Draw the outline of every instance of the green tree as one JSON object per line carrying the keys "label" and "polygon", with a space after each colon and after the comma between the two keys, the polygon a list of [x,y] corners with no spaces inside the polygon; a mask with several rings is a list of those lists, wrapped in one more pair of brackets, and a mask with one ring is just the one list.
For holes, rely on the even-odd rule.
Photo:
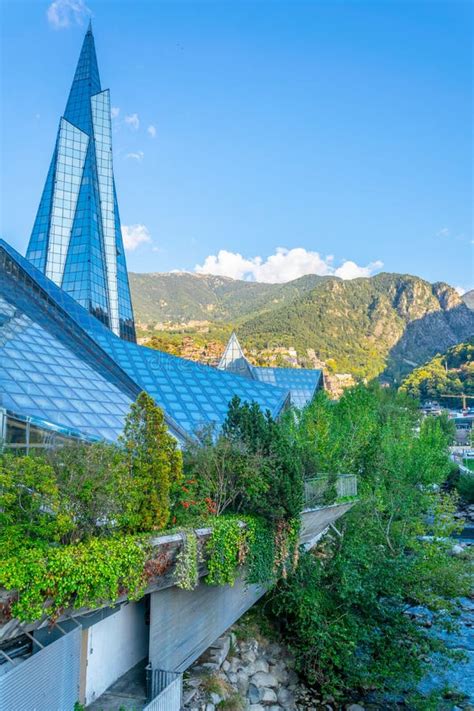
{"label": "green tree", "polygon": [[246,510],[249,503],[264,499],[269,487],[267,477],[263,474],[264,464],[263,458],[257,453],[249,452],[241,442],[224,436],[215,437],[214,430],[205,430],[184,449],[184,468],[187,478],[195,483],[193,498],[207,501],[214,515],[220,515],[226,511],[239,512]]}
{"label": "green tree", "polygon": [[162,411],[148,394],[141,392],[132,406],[125,423],[123,435],[119,438],[125,450],[125,457],[132,485],[129,489],[129,509],[123,521],[124,529],[130,531],[148,531],[164,528],[169,521],[170,513],[170,501],[172,489],[177,486],[182,477],[182,456],[176,441],[169,433]]}
{"label": "green tree", "polygon": [[265,496],[247,497],[245,504],[246,512],[261,515],[271,520],[283,518],[290,519],[300,516],[303,500],[303,469],[295,442],[288,427],[282,422],[274,420],[268,411],[264,414],[256,403],[242,403],[238,397],[234,397],[229,406],[228,414],[222,428],[223,436],[232,442],[240,444],[248,454],[258,456],[260,460],[259,472],[267,484]]}
{"label": "green tree", "polygon": [[356,471],[359,475],[359,500],[337,526],[341,535],[326,540],[324,555],[304,554],[296,573],[279,584],[270,606],[296,655],[299,667],[308,679],[329,693],[341,696],[353,689],[393,689],[414,685],[427,667],[433,650],[449,656],[448,648],[414,616],[407,614],[411,606],[424,606],[432,615],[434,629],[449,628],[455,618],[457,596],[468,593],[472,582],[471,570],[462,559],[451,556],[448,538],[458,525],[454,517],[456,500],[440,488],[451,470],[448,454],[449,435],[439,418],[427,418],[417,428],[417,414],[404,397],[380,388],[360,386],[345,393],[338,403],[329,403],[323,398],[312,404],[298,422],[300,439],[318,464],[332,466],[341,471]]}

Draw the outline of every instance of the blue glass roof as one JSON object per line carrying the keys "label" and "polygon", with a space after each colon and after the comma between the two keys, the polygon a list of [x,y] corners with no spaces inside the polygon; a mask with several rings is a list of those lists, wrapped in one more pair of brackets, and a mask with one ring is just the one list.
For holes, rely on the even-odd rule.
{"label": "blue glass roof", "polygon": [[268,383],[285,389],[290,391],[292,404],[299,408],[304,407],[313,397],[318,388],[322,387],[322,371],[315,369],[287,368],[275,367],[260,367],[252,366],[252,371],[260,382]]}
{"label": "blue glass roof", "polygon": [[[102,378],[92,392],[88,389],[83,401],[88,407],[87,412],[102,408],[95,401],[103,388],[113,385],[111,397],[115,398],[115,387],[128,395],[120,416],[115,408],[110,417],[122,417],[130,402],[141,389],[147,391],[163,409],[171,430],[180,440],[208,423],[221,424],[226,414],[229,402],[235,394],[245,401],[254,401],[277,416],[288,401],[288,389],[255,380],[250,380],[120,339],[1,239],[0,247],[10,258],[7,270],[19,272],[16,279],[2,280],[6,282],[16,281],[16,291],[10,285],[10,297],[5,297],[11,306],[17,306],[29,316],[31,330],[23,339],[13,341],[2,354],[13,366],[23,359],[26,372],[22,381],[30,385],[28,396],[31,400],[15,401],[11,377],[8,390],[13,400],[11,409],[18,412],[26,412],[63,425],[64,419],[59,421],[45,415],[46,411],[60,416],[62,404],[66,408],[67,402],[57,404],[51,411],[50,403],[39,399],[44,393],[34,392],[32,373],[35,365],[34,349],[48,343],[48,348],[42,354],[44,361],[48,361],[47,373],[53,385],[57,373],[62,384],[63,368],[70,379],[87,367],[97,371]],[[108,422],[114,422],[108,437],[115,440],[117,420],[111,420],[101,409],[100,418],[93,426],[105,430]],[[30,276],[29,283],[20,288],[21,274]],[[70,424],[81,428],[79,416]],[[85,365],[76,361],[83,353]],[[103,401],[104,408],[108,397],[105,393]],[[55,357],[56,341],[59,357]],[[62,390],[62,396],[66,401],[66,391]],[[84,427],[89,426],[83,416]]]}
{"label": "blue glass roof", "polygon": [[120,371],[97,357],[99,350],[92,347],[71,330],[67,330],[48,309],[39,307],[34,295],[30,295],[12,275],[1,269],[0,290],[0,358],[1,362],[0,379],[1,406],[8,410],[68,429],[78,431],[87,437],[115,440],[122,429],[124,417],[139,388],[122,376]]}
{"label": "blue glass roof", "polygon": [[299,408],[304,407],[313,397],[315,393],[323,384],[322,371],[317,369],[309,369],[253,366],[245,356],[235,333],[232,333],[218,367],[222,371],[227,371],[250,380],[270,384],[290,392],[292,404]]}

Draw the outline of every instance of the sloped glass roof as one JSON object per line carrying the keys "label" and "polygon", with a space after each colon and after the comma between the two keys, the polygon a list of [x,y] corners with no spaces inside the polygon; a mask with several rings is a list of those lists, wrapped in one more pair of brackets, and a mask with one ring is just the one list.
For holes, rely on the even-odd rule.
{"label": "sloped glass roof", "polygon": [[[22,257],[5,242],[0,239],[0,250],[10,257],[4,270],[18,272],[16,281],[20,280],[20,273],[30,276],[29,286],[23,287],[21,300],[18,291],[8,301],[15,308],[17,298],[21,304],[32,299],[36,291],[34,309],[39,313],[35,320],[31,312],[28,317],[37,323],[45,316],[38,311],[49,310],[48,328],[42,327],[49,334],[55,330],[64,330],[61,355],[48,366],[49,375],[54,380],[56,371],[62,379],[61,368],[69,368],[70,377],[80,371],[79,364],[71,360],[64,348],[70,348],[70,338],[76,339],[81,347],[90,351],[91,365],[100,370],[99,365],[118,379],[129,395],[126,405],[141,390],[147,391],[164,410],[171,430],[181,439],[210,423],[220,425],[225,417],[230,400],[235,394],[245,401],[254,401],[277,417],[288,400],[288,390],[255,380],[247,380],[235,375],[122,340],[116,336],[69,296]],[[33,349],[41,346],[43,335],[38,332],[36,343],[29,335],[22,341],[22,358],[32,363],[34,359],[27,344],[32,343]],[[41,418],[42,401],[33,399],[35,403],[24,401],[24,405],[37,409],[31,413]],[[84,399],[94,411],[95,394],[89,391]],[[3,355],[16,363],[15,345]],[[42,354],[45,359],[53,358],[55,344],[51,343],[48,352]],[[97,426],[107,427],[106,417],[97,422]],[[23,412],[18,402],[12,410]],[[28,375],[24,380],[29,383],[33,380]],[[79,428],[81,418],[75,418]],[[44,341],[49,342],[48,337],[45,333]],[[54,412],[61,412],[59,405]],[[34,397],[43,397],[39,392]]]}
{"label": "sloped glass roof", "polygon": [[73,431],[78,431],[88,437],[115,440],[123,427],[123,419],[139,389],[122,376],[119,370],[115,372],[98,358],[91,348],[69,331],[46,309],[40,308],[33,294],[29,295],[17,280],[0,267],[1,274],[0,285],[0,405],[7,410],[25,415]]}
{"label": "sloped glass roof", "polygon": [[299,408],[304,407],[313,397],[317,389],[323,386],[322,371],[317,369],[309,369],[253,366],[246,358],[236,335],[232,333],[218,366],[219,370],[225,370],[254,381],[270,384],[290,392],[292,404]]}
{"label": "sloped glass roof", "polygon": [[304,407],[313,397],[318,388],[322,387],[322,371],[315,369],[287,368],[271,367],[260,367],[252,366],[252,370],[260,382],[271,384],[285,389],[290,391],[292,404],[299,408]]}

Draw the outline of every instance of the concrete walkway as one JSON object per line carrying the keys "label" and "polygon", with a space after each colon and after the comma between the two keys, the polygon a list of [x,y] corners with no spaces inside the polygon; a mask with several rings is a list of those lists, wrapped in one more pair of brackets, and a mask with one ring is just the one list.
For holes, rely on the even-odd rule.
{"label": "concrete walkway", "polygon": [[91,704],[87,706],[88,711],[122,711],[142,711],[146,704],[146,681],[145,670],[148,660],[144,659],[121,677],[112,685],[98,698]]}

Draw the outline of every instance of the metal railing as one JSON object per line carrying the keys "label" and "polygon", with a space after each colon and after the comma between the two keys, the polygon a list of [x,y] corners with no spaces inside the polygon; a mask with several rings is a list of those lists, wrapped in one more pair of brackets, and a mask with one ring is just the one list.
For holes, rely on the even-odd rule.
{"label": "metal railing", "polygon": [[148,704],[144,707],[143,711],[180,711],[182,704],[182,674],[177,672],[168,671],[157,669],[152,669],[150,664],[146,669],[146,677]]}
{"label": "metal railing", "polygon": [[353,498],[357,497],[357,476],[352,474],[339,474],[334,478],[327,474],[320,474],[304,481],[304,509],[318,508],[322,506],[334,504],[341,500]]}

